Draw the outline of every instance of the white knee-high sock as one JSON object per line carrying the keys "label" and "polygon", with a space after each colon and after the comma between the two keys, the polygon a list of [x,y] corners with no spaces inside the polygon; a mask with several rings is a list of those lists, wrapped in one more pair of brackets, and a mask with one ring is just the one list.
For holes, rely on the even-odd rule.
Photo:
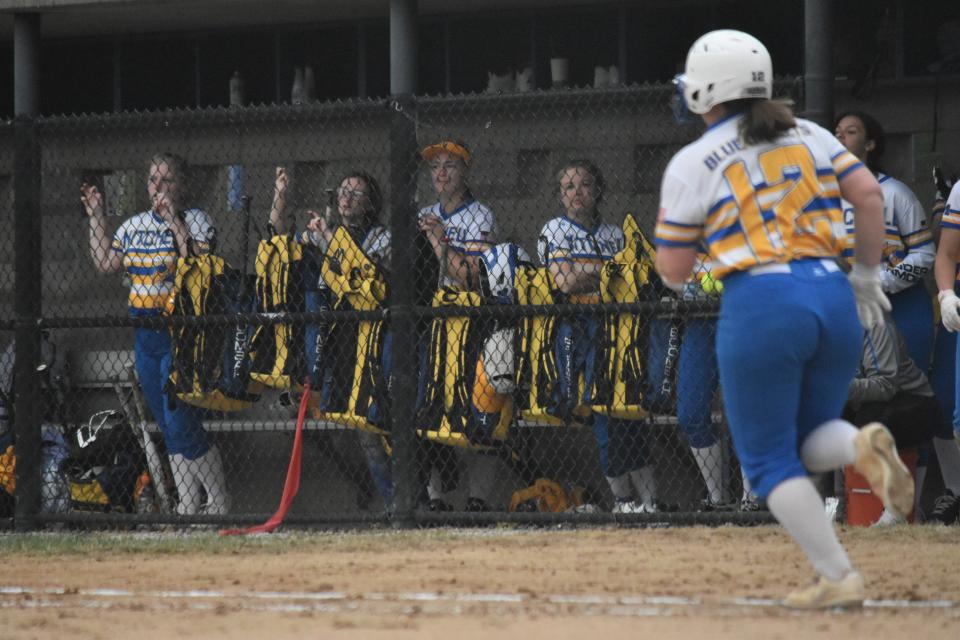
{"label": "white knee-high sock", "polygon": [[805,477],[797,477],[785,481],[776,486],[766,499],[770,510],[803,551],[817,572],[831,581],[837,581],[844,577],[852,568],[849,558],[840,543],[831,523],[827,517],[822,499],[810,479]]}
{"label": "white knee-high sock", "polygon": [[433,500],[438,500],[447,501],[446,495],[443,489],[443,485],[440,470],[434,466],[431,470],[427,486],[428,499]]}
{"label": "white knee-high sock", "polygon": [[169,457],[170,465],[179,500],[175,511],[181,515],[190,515],[199,513],[202,502],[202,488],[190,467],[190,461],[181,454],[174,454]]}
{"label": "white knee-high sock", "polygon": [[617,477],[605,476],[615,499],[621,501],[629,500],[633,496],[633,491],[631,485],[629,473],[625,473]]}
{"label": "white knee-high sock", "polygon": [[656,501],[658,493],[657,484],[654,473],[654,468],[652,464],[648,464],[643,467],[629,472],[629,476],[635,490],[637,498],[644,504],[651,505]]}
{"label": "white knee-high sock", "polygon": [[212,445],[206,453],[192,461],[188,461],[188,467],[193,473],[197,482],[202,485],[206,495],[205,513],[213,515],[220,515],[228,512],[231,505],[231,499],[226,487],[226,481],[221,454],[217,445]]}
{"label": "white knee-high sock", "polygon": [[945,487],[951,491],[954,495],[960,495],[960,445],[957,440],[953,438],[947,439],[934,437],[933,441]]}
{"label": "white knee-high sock", "polygon": [[718,442],[713,445],[701,448],[691,447],[691,451],[696,461],[707,489],[709,500],[715,504],[726,503],[726,498],[723,485],[722,453],[720,443]]}
{"label": "white knee-high sock", "polygon": [[801,446],[801,458],[806,468],[811,472],[818,473],[839,469],[846,465],[853,464],[856,458],[856,451],[854,443],[858,430],[855,426],[844,420],[836,419],[825,422],[811,432]]}
{"label": "white knee-high sock", "polygon": [[741,475],[743,488],[742,499],[748,499],[757,500],[757,496],[753,492],[748,478],[745,472],[741,466]]}

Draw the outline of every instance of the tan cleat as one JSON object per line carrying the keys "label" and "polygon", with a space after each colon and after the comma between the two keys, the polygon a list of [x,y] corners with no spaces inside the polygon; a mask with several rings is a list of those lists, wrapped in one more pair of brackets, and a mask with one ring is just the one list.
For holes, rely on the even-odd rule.
{"label": "tan cleat", "polygon": [[874,422],[863,427],[858,433],[854,441],[857,456],[854,465],[855,469],[865,477],[875,495],[881,499],[885,508],[898,518],[905,518],[912,510],[914,499],[914,482],[908,469],[899,457],[892,434],[882,423]]}
{"label": "tan cleat", "polygon": [[812,586],[793,592],[783,601],[783,605],[788,608],[801,609],[853,608],[862,606],[865,599],[864,579],[857,571],[852,571],[836,583],[821,576]]}

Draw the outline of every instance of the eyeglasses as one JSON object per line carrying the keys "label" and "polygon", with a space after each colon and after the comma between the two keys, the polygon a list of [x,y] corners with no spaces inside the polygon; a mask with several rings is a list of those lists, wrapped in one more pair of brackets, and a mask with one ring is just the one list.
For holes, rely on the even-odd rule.
{"label": "eyeglasses", "polygon": [[338,197],[343,197],[359,199],[365,197],[367,195],[364,191],[342,187],[337,189],[337,193]]}

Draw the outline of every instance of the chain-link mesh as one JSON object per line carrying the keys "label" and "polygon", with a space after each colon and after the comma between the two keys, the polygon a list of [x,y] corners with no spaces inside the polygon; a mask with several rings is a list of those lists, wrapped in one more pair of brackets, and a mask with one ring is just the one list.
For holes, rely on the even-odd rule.
{"label": "chain-link mesh", "polygon": [[[38,322],[3,312],[5,410],[12,411],[15,368],[41,387],[41,474],[17,474],[41,487],[40,521],[258,522],[273,512],[292,477],[302,482],[286,521],[305,523],[491,521],[719,521],[758,518],[740,477],[720,404],[713,342],[719,286],[704,267],[679,297],[663,287],[653,269],[652,233],[663,169],[674,152],[698,134],[698,128],[675,125],[670,112],[671,88],[659,87],[460,97],[43,119],[30,124],[41,166],[41,278],[15,289],[21,303],[39,299]],[[14,308],[14,241],[11,233],[0,239],[5,257],[0,282],[5,310]],[[13,328],[40,345],[38,371],[14,366]],[[14,229],[12,178],[0,178],[0,200]],[[15,431],[10,419],[3,426],[3,454]],[[7,151],[2,162],[10,168],[26,161]]]}

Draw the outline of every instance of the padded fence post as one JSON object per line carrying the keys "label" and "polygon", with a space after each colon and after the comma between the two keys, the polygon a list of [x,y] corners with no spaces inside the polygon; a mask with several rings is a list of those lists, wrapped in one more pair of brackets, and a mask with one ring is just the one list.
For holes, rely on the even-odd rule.
{"label": "padded fence post", "polygon": [[15,154],[14,159],[14,254],[15,276],[14,291],[15,325],[14,417],[15,452],[17,457],[16,480],[15,528],[22,531],[31,530],[37,527],[36,517],[40,511],[42,482],[40,404],[36,366],[40,358],[41,272],[40,169],[39,148],[36,137],[36,125],[32,116],[22,115],[15,118],[14,129]]}
{"label": "padded fence post", "polygon": [[405,94],[390,99],[390,196],[391,264],[390,283],[390,328],[393,333],[393,362],[390,386],[394,498],[392,515],[395,527],[409,527],[413,525],[413,513],[416,502],[416,426],[414,421],[418,366],[416,331],[417,324],[413,309],[416,301],[413,273],[416,259],[414,245],[416,230],[415,196],[418,162],[415,120],[415,103],[411,95]]}

